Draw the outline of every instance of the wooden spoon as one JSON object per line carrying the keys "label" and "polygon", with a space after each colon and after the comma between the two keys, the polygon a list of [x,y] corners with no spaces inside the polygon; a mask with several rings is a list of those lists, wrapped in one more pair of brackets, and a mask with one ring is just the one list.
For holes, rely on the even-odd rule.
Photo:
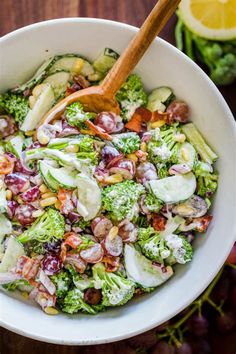
{"label": "wooden spoon", "polygon": [[40,123],[40,125],[47,123],[61,116],[67,105],[77,101],[81,102],[84,106],[85,110],[94,112],[109,111],[119,114],[120,110],[119,106],[115,98],[115,95],[128,76],[133,70],[156,36],[161,30],[167,22],[179,4],[180,0],[159,0],[145,21],[142,26],[123,53],[106,76],[101,85],[97,86],[92,86],[74,93],[66,97],[53,107],[43,118]]}

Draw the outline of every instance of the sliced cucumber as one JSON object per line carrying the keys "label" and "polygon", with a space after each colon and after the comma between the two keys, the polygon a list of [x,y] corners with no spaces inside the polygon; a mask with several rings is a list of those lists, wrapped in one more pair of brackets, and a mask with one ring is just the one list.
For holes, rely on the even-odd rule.
{"label": "sliced cucumber", "polygon": [[51,178],[48,172],[52,167],[43,161],[40,161],[38,165],[39,166],[39,170],[43,179],[45,183],[48,187],[48,188],[54,192],[55,192],[59,189],[59,185],[56,181]]}
{"label": "sliced cucumber", "polygon": [[94,60],[93,66],[95,69],[96,70],[100,72],[105,74],[108,70],[109,71],[119,57],[119,56],[116,52],[109,48],[105,48],[99,55],[95,61]]}
{"label": "sliced cucumber", "polygon": [[85,221],[91,220],[92,219],[96,216],[99,211],[101,207],[101,191],[96,181],[83,174],[81,174],[77,176],[78,195],[78,202],[77,209],[79,213],[83,216]]}
{"label": "sliced cucumber", "polygon": [[160,285],[169,279],[173,274],[172,267],[168,266],[166,268],[166,272],[164,273],[162,272],[161,267],[157,267],[153,266],[152,262],[135,249],[134,247],[128,244],[125,244],[124,252],[124,256],[125,266],[127,273],[128,277],[130,278],[138,284],[145,288],[155,287]]}
{"label": "sliced cucumber", "polygon": [[86,77],[95,73],[93,66],[87,61],[85,59],[84,64],[80,72],[80,74]]}
{"label": "sliced cucumber", "polygon": [[166,108],[166,104],[164,103],[168,103],[173,96],[173,94],[172,90],[168,87],[162,86],[164,87],[161,87],[154,89],[150,95],[149,94],[147,108],[151,111],[153,112],[158,110],[159,111],[164,112]]}
{"label": "sliced cucumber", "polygon": [[44,78],[56,59],[55,57],[51,57],[40,66],[32,78],[25,83],[13,89],[12,92],[18,93],[22,93],[23,92],[27,89],[29,89],[33,87],[37,84],[41,82]]}
{"label": "sliced cucumber", "polygon": [[6,250],[2,259],[2,261],[0,265],[0,272],[5,272],[9,271],[16,265],[17,259],[21,256],[25,254],[24,249],[24,248],[15,238],[11,236],[9,239]]}
{"label": "sliced cucumber", "polygon": [[56,60],[51,67],[49,73],[53,73],[56,71],[61,71],[72,72],[75,65],[75,63],[78,58],[81,59],[78,55],[74,54],[68,54],[64,55],[58,56],[57,55]]}
{"label": "sliced cucumber", "polygon": [[148,184],[152,191],[155,196],[161,200],[166,203],[174,203],[185,200],[189,198],[194,194],[196,187],[196,179],[193,173],[189,173],[184,175],[179,175],[168,177],[158,180],[152,180],[148,182]]}
{"label": "sliced cucumber", "polygon": [[180,148],[178,152],[178,163],[182,164],[186,164],[190,167],[193,168],[194,165],[197,158],[196,150],[194,148],[190,143],[186,142],[182,144],[181,144]]}
{"label": "sliced cucumber", "polygon": [[5,215],[1,214],[0,217],[0,235],[4,235],[3,236],[11,234],[12,230],[12,224],[10,220],[8,220],[8,219]]}
{"label": "sliced cucumber", "polygon": [[57,138],[51,139],[49,143],[48,144],[48,148],[55,149],[63,149],[68,146],[71,145],[79,145],[84,136],[77,136],[79,137],[71,138]]}
{"label": "sliced cucumber", "polygon": [[67,85],[69,81],[71,76],[69,72],[63,71],[57,71],[52,73],[42,82],[45,83],[50,84],[51,88],[52,87],[54,94],[56,100],[66,92]]}
{"label": "sliced cucumber", "polygon": [[55,181],[55,185],[56,183],[60,186],[66,189],[72,189],[76,187],[76,179],[74,175],[68,171],[68,169],[61,167],[63,168],[56,168],[50,167],[49,171],[48,169],[48,174],[50,181]]}
{"label": "sliced cucumber", "polygon": [[7,141],[7,149],[11,152],[18,158],[22,157],[21,156],[22,151],[23,147],[24,141],[23,137],[20,135],[18,135],[14,137]]}
{"label": "sliced cucumber", "polygon": [[24,131],[34,130],[43,117],[46,113],[52,106],[54,102],[55,99],[52,87],[48,84],[43,89],[41,93],[38,97],[35,104],[31,110],[30,109],[23,123],[20,128],[23,132]]}

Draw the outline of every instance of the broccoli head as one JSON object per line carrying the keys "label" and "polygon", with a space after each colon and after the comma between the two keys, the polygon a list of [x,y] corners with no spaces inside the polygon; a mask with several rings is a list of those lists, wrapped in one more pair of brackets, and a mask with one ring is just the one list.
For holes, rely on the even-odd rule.
{"label": "broccoli head", "polygon": [[0,95],[0,110],[4,110],[7,113],[13,116],[16,122],[20,125],[22,124],[29,110],[28,101],[24,96],[11,93],[8,92]]}
{"label": "broccoli head", "polygon": [[103,189],[102,194],[102,199],[103,209],[109,212],[111,219],[119,221],[127,217],[127,218],[132,219],[134,216],[134,208],[141,194],[144,193],[144,188],[142,185],[130,180],[126,180],[126,181],[109,186]]}
{"label": "broccoli head", "polygon": [[90,137],[86,136],[82,138],[79,143],[79,151],[85,153],[85,152],[88,153],[94,152],[95,148],[94,150],[94,140]]}
{"label": "broccoli head", "polygon": [[93,307],[84,301],[84,295],[82,291],[77,288],[72,288],[74,289],[69,290],[64,300],[62,307],[62,311],[71,314],[79,312],[79,311],[91,314],[96,314],[97,312]]}
{"label": "broccoli head", "polygon": [[137,133],[130,132],[129,133],[125,133],[113,136],[113,145],[120,151],[125,154],[129,154],[134,152],[138,150],[140,146],[140,142],[141,142],[140,138]]}
{"label": "broccoli head", "polygon": [[197,193],[199,196],[206,197],[211,197],[215,192],[217,188],[218,184],[218,174],[214,173],[212,167],[208,164],[200,161],[196,164],[195,169],[195,171],[194,171],[197,178]]}
{"label": "broccoli head", "polygon": [[128,78],[125,83],[121,86],[120,90],[116,93],[116,98],[121,108],[121,113],[122,117],[126,120],[129,120],[132,116],[134,112],[138,107],[147,105],[148,98],[146,92],[145,92],[143,87],[142,82],[139,76],[135,74],[131,74]]}
{"label": "broccoli head", "polygon": [[163,202],[157,198],[154,194],[150,192],[146,195],[145,200],[144,202],[147,208],[150,212],[158,213],[163,205]]}
{"label": "broccoli head", "polygon": [[146,227],[148,228],[140,227],[138,230],[138,237],[139,241],[143,241],[148,240],[151,236],[155,234],[156,232],[154,228],[150,226]]}
{"label": "broccoli head", "polygon": [[175,263],[184,264],[192,260],[193,254],[193,250],[191,244],[183,237],[179,235],[172,234],[168,234],[170,235],[165,236],[165,239],[166,245],[170,251],[170,255],[166,260],[167,264],[171,265]]}
{"label": "broccoli head", "polygon": [[61,271],[55,275],[51,276],[50,278],[55,285],[56,287],[56,297],[60,299],[65,297],[69,290],[69,288],[72,282],[71,278],[68,272],[64,270]]}
{"label": "broccoli head", "polygon": [[29,228],[20,235],[17,238],[19,242],[24,243],[31,241],[31,240],[36,241],[43,243],[52,243],[52,242],[63,238],[65,228],[65,224],[64,217],[60,213],[60,212],[54,209],[50,208],[45,211],[45,212],[42,216],[37,219]]}
{"label": "broccoli head", "polygon": [[115,274],[106,272],[105,267],[102,263],[98,263],[93,266],[93,274],[95,286],[97,286],[102,289],[102,297],[103,295],[102,304],[105,306],[116,306],[123,305],[133,297],[135,288],[135,283],[130,280]]}
{"label": "broccoli head", "polygon": [[85,123],[86,120],[94,118],[95,114],[93,113],[85,112],[81,103],[79,102],[75,102],[66,107],[66,118],[68,122],[71,126],[75,126],[81,129],[87,129],[87,125]]}
{"label": "broccoli head", "polygon": [[171,253],[167,246],[165,241],[164,239],[160,237],[159,233],[155,232],[155,235],[146,240],[140,241],[139,244],[141,248],[143,254],[148,258],[154,261],[159,261],[157,262],[163,263],[163,260],[169,257]]}

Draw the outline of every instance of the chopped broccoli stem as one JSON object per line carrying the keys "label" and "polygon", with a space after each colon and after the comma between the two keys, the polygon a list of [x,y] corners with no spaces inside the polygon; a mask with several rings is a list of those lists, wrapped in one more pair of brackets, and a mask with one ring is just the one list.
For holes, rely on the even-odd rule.
{"label": "chopped broccoli stem", "polygon": [[217,156],[211,149],[207,144],[193,123],[189,123],[182,126],[182,130],[183,132],[186,136],[189,142],[193,145],[200,156],[204,162],[211,164],[217,159]]}

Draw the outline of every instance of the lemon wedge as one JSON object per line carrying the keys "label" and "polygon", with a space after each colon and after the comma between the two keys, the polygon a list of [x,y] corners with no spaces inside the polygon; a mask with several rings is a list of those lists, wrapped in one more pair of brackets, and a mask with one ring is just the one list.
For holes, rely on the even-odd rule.
{"label": "lemon wedge", "polygon": [[222,40],[228,40],[236,38],[236,0],[182,0],[179,6],[180,16],[184,22],[190,30],[198,35],[209,39]]}

